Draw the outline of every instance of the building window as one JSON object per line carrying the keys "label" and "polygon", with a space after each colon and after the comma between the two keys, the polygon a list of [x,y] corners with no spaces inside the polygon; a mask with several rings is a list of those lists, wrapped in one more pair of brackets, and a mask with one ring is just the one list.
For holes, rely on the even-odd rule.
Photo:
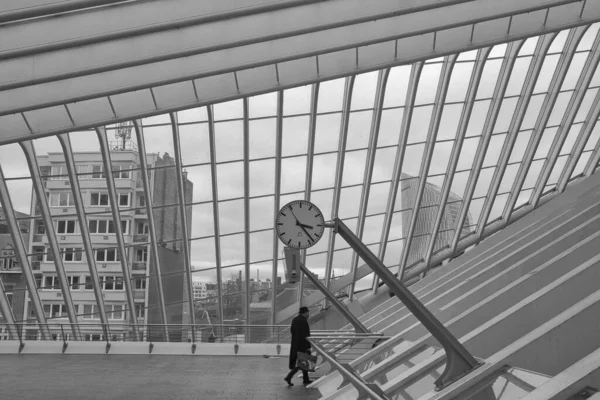
{"label": "building window", "polygon": [[98,317],[94,315],[93,316],[94,308],[96,306],[92,305],[84,304],[83,307],[83,313],[82,318],[85,319],[94,319]]}
{"label": "building window", "polygon": [[51,207],[70,207],[75,205],[73,197],[71,192],[59,192],[57,193],[51,193],[49,197],[49,202]]}
{"label": "building window", "polygon": [[143,303],[137,303],[135,304],[136,314],[137,318],[145,318],[145,308]]}
{"label": "building window", "polygon": [[80,276],[68,276],[69,284],[72,290],[79,290]]}
{"label": "building window", "polygon": [[17,266],[16,260],[14,258],[14,251],[12,250],[4,250],[1,252],[0,265],[0,269],[5,270],[11,270]]}
{"label": "building window", "polygon": [[44,222],[40,220],[35,220],[34,228],[34,232],[35,234],[39,234],[41,235],[46,234],[46,231]]}
{"label": "building window", "polygon": [[90,234],[100,234],[115,233],[113,220],[89,220],[88,225]]}
{"label": "building window", "polygon": [[112,167],[113,173],[113,177],[116,179],[130,179],[132,174],[131,167],[132,166],[126,165],[113,165]]}
{"label": "building window", "polygon": [[118,253],[115,248],[110,248],[108,249],[99,249],[95,250],[95,260],[99,262],[111,262],[120,261],[119,256],[118,258]]}
{"label": "building window", "polygon": [[130,205],[130,193],[118,193],[117,195],[118,199],[118,203],[120,207],[125,207]]}
{"label": "building window", "polygon": [[148,224],[144,222],[138,222],[137,225],[137,234],[148,234],[149,230],[148,229]]}
{"label": "building window", "polygon": [[103,165],[93,165],[92,168],[92,178],[95,179],[102,179],[106,177],[104,173]]}
{"label": "building window", "polygon": [[90,177],[88,176],[89,170],[89,166],[87,165],[76,165],[76,169],[79,179],[87,179]]}
{"label": "building window", "polygon": [[108,206],[109,204],[109,198],[108,194],[104,193],[97,193],[93,192],[95,193],[91,193],[90,200],[90,206]]}
{"label": "building window", "polygon": [[75,233],[75,227],[76,225],[75,220],[60,220],[58,221],[57,222],[57,233],[60,234],[71,234]]}
{"label": "building window", "polygon": [[36,288],[40,289],[41,287],[42,289],[42,282],[43,276],[41,275],[35,275],[34,277],[36,285]]}
{"label": "building window", "polygon": [[111,305],[113,306],[108,306],[108,310],[110,313],[108,316],[109,319],[122,320],[124,319],[123,306],[121,305]]}
{"label": "building window", "polygon": [[78,262],[82,261],[82,249],[80,248],[65,248],[61,250],[62,254],[62,257],[63,261],[68,262]]}
{"label": "building window", "polygon": [[85,276],[85,284],[84,289],[87,290],[93,290],[93,285],[90,276]]}
{"label": "building window", "polygon": [[146,248],[142,249],[138,249],[136,252],[136,261],[141,262],[146,262],[147,260],[147,255],[148,253]]}
{"label": "building window", "polygon": [[44,312],[47,318],[55,318],[66,317],[67,315],[67,310],[65,305],[63,304],[45,304],[43,308],[44,308]]}
{"label": "building window", "polygon": [[135,289],[141,290],[146,289],[146,278],[144,277],[142,278],[136,278],[135,281]]}
{"label": "building window", "polygon": [[44,285],[41,289],[50,290],[59,290],[60,288],[60,282],[57,276],[45,276],[44,279]]}
{"label": "building window", "polygon": [[52,166],[51,179],[56,180],[64,180],[68,179],[68,172],[66,166],[67,165],[54,165],[56,166]]}

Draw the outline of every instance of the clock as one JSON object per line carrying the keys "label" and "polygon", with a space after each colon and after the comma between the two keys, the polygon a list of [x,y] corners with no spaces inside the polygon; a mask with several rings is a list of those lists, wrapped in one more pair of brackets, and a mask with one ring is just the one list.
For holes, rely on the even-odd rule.
{"label": "clock", "polygon": [[280,240],[286,245],[290,247],[302,249],[308,248],[314,245],[320,240],[323,235],[325,224],[323,216],[318,207],[308,201],[302,200],[297,200],[284,205],[280,210],[276,219],[276,229]]}

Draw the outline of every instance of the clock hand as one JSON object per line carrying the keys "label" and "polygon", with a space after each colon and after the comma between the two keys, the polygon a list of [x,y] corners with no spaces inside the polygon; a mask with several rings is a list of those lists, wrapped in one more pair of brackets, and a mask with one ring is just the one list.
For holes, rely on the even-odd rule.
{"label": "clock hand", "polygon": [[315,227],[307,225],[299,223],[298,221],[296,225],[301,226],[305,228],[311,229],[315,229],[313,228]]}
{"label": "clock hand", "polygon": [[[290,206],[290,210],[292,214],[296,220],[296,225],[301,227],[302,229],[312,242],[314,240],[310,234],[308,232],[305,227],[308,225],[301,224],[291,208]],[[312,227],[311,228],[312,230]]]}

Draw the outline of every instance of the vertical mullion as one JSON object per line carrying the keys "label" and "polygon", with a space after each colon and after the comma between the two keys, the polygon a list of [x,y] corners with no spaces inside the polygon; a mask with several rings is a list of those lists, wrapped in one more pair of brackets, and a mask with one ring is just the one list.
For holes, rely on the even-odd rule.
{"label": "vertical mullion", "polygon": [[[153,210],[153,198],[150,189],[150,180],[148,176],[148,166],[145,142],[141,121],[135,120],[133,121],[138,147],[141,177],[146,201],[145,202],[146,211],[148,218],[148,228],[150,237],[151,257],[149,257],[149,265],[154,265],[154,271],[156,278],[161,321],[164,326],[164,337],[168,338],[168,323],[164,295],[164,290],[162,270],[159,257],[155,224]],[[154,259],[154,264],[151,263]]]}
{"label": "vertical mullion", "polygon": [[102,128],[96,128],[97,135],[98,137],[107,187],[114,224],[115,233],[117,242],[117,249],[120,257],[120,261],[123,277],[124,286],[126,293],[129,310],[130,322],[135,338],[139,337],[133,290],[131,284],[131,277],[128,259],[122,229],[116,190],[112,170],[112,163],[105,130],[102,126]]}
{"label": "vertical mullion", "polygon": [[532,197],[531,204],[534,209],[537,205],[560,153],[562,147],[574,120],[600,60],[600,35],[597,36],[580,75],[573,94],[562,118],[560,126],[552,144],[551,149],[546,162],[543,167],[539,177]]}
{"label": "vertical mullion", "polygon": [[428,270],[431,259],[449,196],[462,147],[474,104],[476,95],[487,59],[492,47],[482,49],[478,52],[476,64],[470,80],[466,97],[466,101],[461,114],[457,132],[457,137],[452,150],[449,164],[442,190],[442,195],[432,233],[430,237],[424,259],[424,271]]}
{"label": "vertical mullion", "polygon": [[533,159],[546,127],[555,103],[559,93],[560,88],[568,70],[579,42],[586,30],[578,27],[570,31],[549,86],[548,93],[545,97],[539,114],[535,124],[520,167],[510,192],[511,193],[503,211],[502,219],[508,222],[512,213],[527,175]]}
{"label": "vertical mullion", "polygon": [[245,294],[244,313],[246,320],[246,324],[250,325],[250,287],[249,283],[250,273],[250,219],[250,202],[249,198],[250,194],[249,161],[250,158],[249,153],[249,108],[248,99],[246,96],[243,100],[243,140],[244,174],[244,237],[245,259]]}
{"label": "vertical mullion", "polygon": [[557,185],[559,194],[564,191],[577,164],[588,140],[600,116],[600,90],[598,90],[592,105],[582,126],[581,131],[576,142],[572,153],[569,157],[569,161],[566,167],[563,171]]}
{"label": "vertical mullion", "polygon": [[[274,218],[273,227],[277,226],[275,221],[280,207],[281,181],[281,169],[282,147],[283,101],[283,91],[277,91],[277,109],[276,132],[275,182],[274,195]],[[271,322],[272,326],[276,324],[276,311],[277,278],[278,266],[278,247],[279,241],[276,229],[274,229],[273,236],[273,258],[272,281]]]}
{"label": "vertical mullion", "polygon": [[[374,108],[370,132],[370,136],[363,181],[363,186],[359,208],[356,236],[362,241],[367,210],[375,159],[381,119],[386,86],[390,71],[390,68],[379,71],[374,104]],[[358,263],[359,257],[354,250],[351,264],[352,282],[349,295],[350,302],[353,301],[355,288]]]}
{"label": "vertical mullion", "polygon": [[413,209],[405,243],[401,256],[398,268],[398,280],[402,281],[409,255],[414,233],[416,227],[424,193],[427,182],[427,178],[435,146],[435,142],[439,128],[445,100],[449,85],[452,73],[458,54],[445,57],[443,64],[433,108],[426,141],[426,147],[424,152],[420,169],[418,187],[414,202]]}
{"label": "vertical mullion", "polygon": [[43,182],[42,182],[35,152],[31,141],[25,141],[20,143],[26,157],[30,170],[34,188],[46,229],[47,238],[54,258],[54,262],[57,274],[61,287],[61,291],[71,326],[72,332],[77,341],[81,339],[77,317],[73,302],[67,277],[61,255],[58,241],[52,220],[52,218],[47,199]]}
{"label": "vertical mullion", "polygon": [[[314,161],[314,152],[316,128],[318,97],[320,85],[319,83],[312,84],[311,95],[310,114],[309,119],[307,153],[307,165],[305,181],[305,192],[304,197],[307,202],[311,200],[312,181]],[[301,272],[301,278],[299,287],[298,300],[301,307],[304,287],[304,276]],[[302,264],[306,266],[306,249],[302,253]]]}
{"label": "vertical mullion", "polygon": [[[378,258],[383,261],[385,256],[394,211],[394,207],[400,182],[401,173],[409,131],[412,119],[413,109],[414,104],[418,87],[419,80],[423,67],[423,62],[417,62],[411,66],[411,73],[407,90],[403,115],[399,135],[398,146],[394,165],[382,231]],[[379,277],[374,274],[372,292],[376,294],[379,282]]]}
{"label": "vertical mullion", "polygon": [[186,209],[185,186],[183,174],[180,139],[179,136],[179,127],[176,113],[170,113],[171,122],[174,145],[175,159],[175,163],[178,189],[180,202],[179,203],[179,210],[181,217],[181,223],[183,243],[184,261],[185,272],[187,276],[187,294],[188,306],[190,314],[190,321],[192,333],[192,337],[195,337],[195,311],[193,293],[190,247]]}
{"label": "vertical mullion", "polygon": [[479,175],[491,137],[503,100],[504,95],[509,82],[511,73],[519,51],[524,42],[523,40],[509,43],[506,52],[499,74],[498,80],[492,96],[492,100],[486,118],[481,138],[476,151],[476,155],[472,167],[471,173],[468,180],[459,217],[455,226],[451,247],[451,252],[455,253],[460,238],[464,223],[468,213]]}
{"label": "vertical mullion", "polygon": [[210,161],[211,175],[211,180],[213,215],[215,246],[215,262],[217,279],[218,315],[219,324],[223,324],[223,310],[222,287],[221,251],[220,248],[220,224],[219,215],[218,192],[217,180],[216,159],[215,130],[212,106],[207,106],[207,110],[209,133]]}
{"label": "vertical mullion", "polygon": [[503,145],[497,166],[495,169],[485,202],[484,203],[476,229],[476,236],[481,237],[490,214],[500,185],[504,176],[508,162],[531,99],[532,94],[543,65],[548,50],[557,33],[553,33],[539,38],[534,54],[534,57],[531,62],[512,118],[509,126],[508,133]]}
{"label": "vertical mullion", "polygon": [[[593,174],[597,166],[600,161],[600,139],[597,143],[595,148],[593,152],[588,161],[584,170],[584,176],[588,177],[592,174]],[[597,124],[597,119],[595,122],[594,120],[594,125]]]}
{"label": "vertical mullion", "polygon": [[59,134],[58,138],[63,150],[66,165],[70,181],[71,190],[83,241],[84,248],[91,280],[97,305],[99,309],[100,319],[105,337],[110,337],[109,322],[106,313],[104,301],[101,290],[97,268],[93,251],[93,246],[88,227],[84,203],[77,175],[70,139],[68,134]]}
{"label": "vertical mullion", "polygon": [[[340,197],[343,175],[345,156],[345,150],[346,146],[351,104],[353,88],[355,80],[355,75],[346,78],[340,129],[340,133],[338,147],[338,156],[336,166],[336,171],[333,192],[331,218],[336,218],[339,210]],[[335,243],[336,234],[329,235],[325,274],[325,285],[329,290],[331,279],[331,274],[333,263]]]}

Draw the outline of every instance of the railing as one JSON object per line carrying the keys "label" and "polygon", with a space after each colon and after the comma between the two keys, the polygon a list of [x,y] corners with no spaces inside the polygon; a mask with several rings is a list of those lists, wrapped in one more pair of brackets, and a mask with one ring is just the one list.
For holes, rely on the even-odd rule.
{"label": "railing", "polygon": [[375,347],[384,341],[389,339],[391,336],[385,336],[381,333],[358,333],[346,331],[317,331],[311,333],[311,343],[315,343],[329,353],[335,356],[338,361],[348,363],[354,360]]}
{"label": "railing", "polygon": [[[217,324],[212,325],[202,324],[193,325],[187,324],[138,324],[140,335],[136,337],[130,324],[126,323],[110,323],[105,325],[101,323],[81,323],[77,324],[81,333],[80,341],[89,341],[121,342],[128,341],[155,342],[221,343],[264,343],[267,338],[276,337],[288,327],[287,325],[251,325]],[[52,322],[47,324],[29,323],[20,323],[12,324],[0,323],[0,339],[10,339],[23,341],[39,341],[43,340],[60,341],[73,341],[78,339],[73,337],[70,322]],[[288,340],[272,342],[276,344],[289,343]],[[42,331],[47,332],[46,339],[42,336]],[[165,325],[168,333],[168,338],[165,338]]]}
{"label": "railing", "polygon": [[390,400],[378,385],[366,382],[348,363],[342,363],[332,354],[319,344],[319,339],[310,337],[308,339],[311,344],[313,349],[323,358],[323,361],[329,363],[332,368],[337,370],[342,376],[344,381],[342,384],[349,383],[353,385],[359,393],[359,398],[363,399],[368,398],[372,400]]}

